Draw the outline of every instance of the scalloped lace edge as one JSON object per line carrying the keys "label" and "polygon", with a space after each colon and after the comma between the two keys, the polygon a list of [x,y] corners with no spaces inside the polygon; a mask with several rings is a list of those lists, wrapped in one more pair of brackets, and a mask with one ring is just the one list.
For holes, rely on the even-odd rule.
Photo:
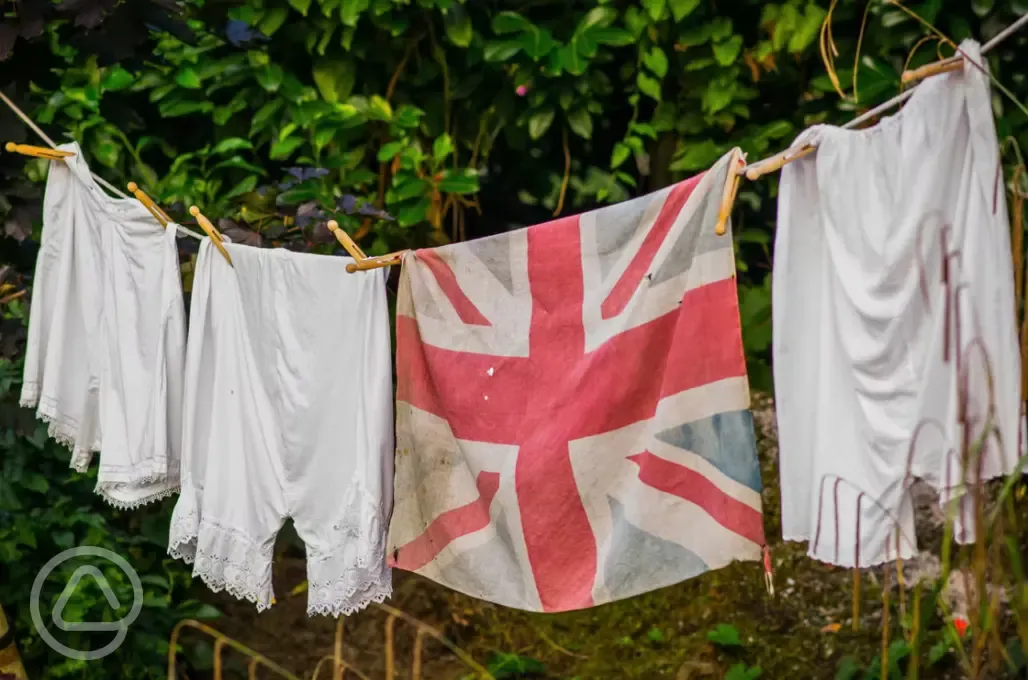
{"label": "scalloped lace edge", "polygon": [[163,489],[137,499],[131,500],[123,500],[112,497],[109,493],[113,488],[107,487],[101,488],[99,484],[95,491],[105,502],[114,507],[123,510],[131,510],[162,500],[179,492],[179,486],[175,486]]}
{"label": "scalloped lace edge", "polygon": [[[341,616],[350,616],[364,609],[372,603],[381,603],[392,596],[392,586],[374,582],[357,589],[350,595],[341,599],[349,603],[339,602],[334,602],[313,604],[308,600],[307,612],[308,616],[323,615],[335,618]],[[363,593],[358,598],[353,597],[359,592]]]}

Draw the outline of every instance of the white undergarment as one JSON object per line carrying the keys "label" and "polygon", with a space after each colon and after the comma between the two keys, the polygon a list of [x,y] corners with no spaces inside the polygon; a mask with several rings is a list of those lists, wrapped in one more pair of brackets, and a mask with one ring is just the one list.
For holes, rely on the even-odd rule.
{"label": "white undergarment", "polygon": [[308,549],[308,614],[346,615],[391,595],[391,571],[385,563],[385,536],[392,500],[393,440],[391,347],[384,270],[348,274],[344,268],[352,259],[226,244],[235,266],[231,266],[206,238],[201,245],[194,276],[187,352],[182,481],[182,491],[173,516],[168,553],[194,564],[194,571],[212,590],[225,590],[264,609],[271,605],[273,548],[277,532],[289,517]]}
{"label": "white undergarment", "polygon": [[87,469],[96,451],[100,452],[96,492],[116,507],[131,508],[166,496],[177,490],[181,423],[180,405],[185,346],[185,320],[174,227],[163,228],[138,200],[110,198],[95,182],[76,143],[60,146],[76,155],[51,163],[44,201],[44,229],[34,278],[21,404],[36,408],[38,417],[49,423],[49,435],[73,450],[71,466],[80,472]]}
{"label": "white undergarment", "polygon": [[[816,143],[816,154],[785,166],[782,173],[773,276],[773,360],[780,449],[783,538],[810,542],[809,555],[834,564],[868,566],[896,558],[899,530],[899,555],[906,558],[916,553],[909,477],[920,477],[939,490],[943,506],[955,513],[955,539],[974,541],[973,506],[961,481],[962,440],[982,437],[990,411],[1000,439],[989,438],[982,453],[982,479],[1008,474],[1016,465],[1019,436],[1020,364],[1015,326],[1009,224],[992,112],[988,76],[966,61],[962,71],[934,77],[921,84],[901,112],[864,131],[818,126],[803,133],[794,144]],[[969,425],[963,428],[958,419],[958,353],[967,384]],[[943,250],[961,253],[950,259],[950,287],[942,285]],[[984,66],[977,44],[967,40],[960,49]],[[988,354],[993,390],[989,386],[981,348]],[[947,327],[947,296],[952,317]]]}

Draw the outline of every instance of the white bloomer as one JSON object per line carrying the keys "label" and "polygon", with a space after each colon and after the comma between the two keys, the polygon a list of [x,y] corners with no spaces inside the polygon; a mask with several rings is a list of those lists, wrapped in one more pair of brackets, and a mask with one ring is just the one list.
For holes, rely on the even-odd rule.
{"label": "white bloomer", "polygon": [[[1009,224],[987,73],[977,44],[966,40],[960,51],[967,56],[962,70],[925,80],[898,114],[862,131],[819,126],[805,132],[794,144],[816,143],[817,152],[782,169],[773,279],[773,361],[780,450],[783,538],[810,541],[810,556],[844,566],[868,566],[917,553],[910,483],[917,476],[938,490],[943,504],[955,513],[955,539],[964,543],[976,539],[965,483],[1010,474],[1018,459],[1021,370],[1016,332]],[[962,455],[985,437],[981,453],[964,474]]]}
{"label": "white bloomer", "polygon": [[128,509],[163,497],[178,489],[181,418],[180,405],[185,346],[185,319],[174,226],[164,229],[138,200],[111,198],[95,183],[76,143],[58,147],[76,154],[63,161],[51,161],[44,202],[42,241],[34,276],[21,405],[36,408],[38,417],[49,423],[49,435],[73,450],[71,466],[81,472],[88,468],[95,452],[100,451],[97,491],[108,503]]}
{"label": "white bloomer", "polygon": [[352,259],[225,244],[233,263],[229,264],[207,238],[201,244],[194,276],[187,351],[181,494],[172,517],[169,553],[194,564],[194,573],[215,591],[225,590],[264,609],[273,602],[272,567],[274,540],[287,517],[291,519],[308,552],[308,614],[346,615],[391,595],[391,572],[385,562],[385,536],[392,502],[393,416],[389,321],[384,269],[351,274],[344,269]]}

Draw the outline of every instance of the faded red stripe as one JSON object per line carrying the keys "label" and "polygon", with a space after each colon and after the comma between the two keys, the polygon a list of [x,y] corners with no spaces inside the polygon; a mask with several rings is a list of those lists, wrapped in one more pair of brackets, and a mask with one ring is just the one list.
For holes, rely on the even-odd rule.
{"label": "faded red stripe", "polygon": [[624,273],[601,305],[601,315],[603,319],[609,319],[621,313],[625,308],[645,276],[656,254],[689,197],[705,173],[701,173],[674,186],[666,197],[656,221],[646,235],[640,248],[635,255]]}
{"label": "faded red stripe", "polygon": [[416,571],[433,561],[445,547],[458,538],[482,530],[490,524],[489,507],[499,488],[500,473],[483,471],[476,477],[476,485],[480,494],[480,498],[464,506],[443,513],[430,523],[426,530],[418,537],[395,551],[387,560],[388,565],[410,571]]}
{"label": "faded red stripe", "polygon": [[710,480],[692,469],[663,459],[647,451],[628,458],[639,465],[639,479],[645,484],[660,491],[679,497],[700,507],[712,518],[727,529],[759,545],[764,545],[763,519],[760,511],[726,494]]}
{"label": "faded red stripe", "polygon": [[432,249],[417,250],[417,260],[425,264],[433,275],[442,291],[447,297],[462,322],[470,325],[491,326],[490,322],[464,293],[453,272],[449,265],[440,258]]}

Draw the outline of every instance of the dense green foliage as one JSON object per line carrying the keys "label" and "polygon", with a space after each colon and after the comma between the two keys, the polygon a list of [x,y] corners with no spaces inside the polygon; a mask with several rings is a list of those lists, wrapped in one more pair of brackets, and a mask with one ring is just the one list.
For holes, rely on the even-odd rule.
{"label": "dense green foliage", "polygon": [[[324,222],[334,217],[372,254],[488,235],[648,192],[701,170],[735,145],[755,159],[784,147],[805,125],[841,121],[896,93],[909,52],[914,66],[937,59],[934,43],[919,44],[929,29],[891,2],[876,0],[870,6],[855,83],[852,68],[866,2],[840,1],[832,19],[843,99],[826,73],[817,47],[828,0],[643,0],[502,2],[493,0],[190,0],[179,7],[165,0],[22,1],[0,28],[0,82],[58,143],[76,139],[96,172],[119,187],[135,180],[176,219],[189,225],[188,205],[196,204],[236,241],[325,252],[338,248]],[[186,567],[163,559],[169,504],[125,515],[106,508],[92,493],[92,480],[67,471],[67,455],[16,407],[24,299],[4,303],[0,342],[0,448],[0,602],[12,613],[28,666],[58,675],[160,676],[170,623],[199,607],[188,600]],[[25,602],[38,567],[63,547],[84,543],[116,547],[144,574],[148,603],[122,651],[108,659],[106,670],[63,660],[34,637]],[[769,389],[770,306],[769,277],[777,177],[742,185],[735,211],[742,319],[752,384]],[[6,153],[0,159],[0,212],[5,218],[0,284],[30,285],[45,163]],[[924,0],[909,8],[956,41],[972,35],[986,40],[1028,7],[1022,0],[974,0],[967,4]],[[1028,33],[1012,38],[989,58],[993,73],[1020,99],[1028,90],[1020,65],[1028,54]],[[1001,136],[1028,142],[1025,116],[997,93],[994,101]],[[41,143],[6,110],[0,113],[0,141]],[[94,591],[75,605],[100,612],[106,607]],[[196,242],[183,240],[187,259]]]}

